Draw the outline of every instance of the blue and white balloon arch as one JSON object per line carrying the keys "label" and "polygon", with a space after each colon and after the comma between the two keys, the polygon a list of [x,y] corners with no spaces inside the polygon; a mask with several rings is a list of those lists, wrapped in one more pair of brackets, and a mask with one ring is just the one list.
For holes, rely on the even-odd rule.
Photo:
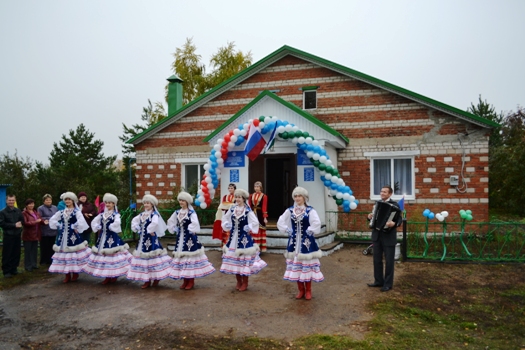
{"label": "blue and white balloon arch", "polygon": [[205,171],[194,204],[204,209],[209,206],[217,188],[228,152],[245,143],[250,127],[256,127],[264,135],[275,130],[276,136],[284,140],[289,140],[299,148],[304,151],[312,163],[320,172],[320,179],[329,190],[337,205],[342,207],[344,213],[357,208],[358,202],[349,186],[347,186],[322,145],[310,134],[301,130],[296,126],[275,116],[269,117],[262,116],[250,120],[225,134],[222,138],[218,139],[211,151],[207,162],[204,166]]}

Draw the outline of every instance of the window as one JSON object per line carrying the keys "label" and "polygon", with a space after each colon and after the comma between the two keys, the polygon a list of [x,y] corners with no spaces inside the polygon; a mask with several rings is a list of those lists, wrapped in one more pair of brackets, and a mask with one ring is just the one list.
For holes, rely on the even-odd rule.
{"label": "window", "polygon": [[184,188],[184,190],[194,195],[196,194],[199,188],[200,182],[205,171],[202,164],[187,164],[183,166],[183,174],[182,185]]}
{"label": "window", "polygon": [[375,152],[365,153],[365,156],[371,157],[371,199],[380,199],[381,187],[390,185],[394,190],[393,199],[401,199],[404,195],[406,199],[415,199],[415,191],[414,186],[415,182],[414,159],[413,155],[419,154],[419,151],[410,151],[406,152],[391,152],[385,153]]}
{"label": "window", "polygon": [[303,91],[303,109],[307,110],[308,109],[316,109],[317,107],[317,92],[316,90],[320,87],[318,86],[306,86],[299,89]]}

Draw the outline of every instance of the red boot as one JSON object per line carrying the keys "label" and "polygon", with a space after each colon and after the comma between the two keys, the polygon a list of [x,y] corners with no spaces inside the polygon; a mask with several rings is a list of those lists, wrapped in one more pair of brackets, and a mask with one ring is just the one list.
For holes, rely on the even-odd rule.
{"label": "red boot", "polygon": [[115,283],[117,281],[118,277],[114,277],[110,279],[110,283]]}
{"label": "red boot", "polygon": [[188,282],[185,288],[187,290],[191,290],[194,286],[194,278],[190,278],[192,279],[188,279]]}
{"label": "red boot", "polygon": [[298,281],[297,284],[299,292],[298,293],[295,298],[298,299],[300,299],[304,297],[305,293],[305,289],[304,282],[302,282]]}
{"label": "red boot", "polygon": [[151,283],[152,282],[148,281],[144,283],[141,287],[143,289],[145,289],[149,287]]}
{"label": "red boot", "polygon": [[72,274],[68,273],[66,274],[65,275],[65,279],[64,277],[63,283],[68,283],[71,279],[71,275]]}
{"label": "red boot", "polygon": [[236,290],[239,290],[241,287],[243,278],[242,277],[240,274],[236,274],[236,278],[237,282],[236,286]]}
{"label": "red boot", "polygon": [[103,285],[105,285],[111,282],[111,278],[104,278],[106,279],[102,282],[100,283]]}
{"label": "red boot", "polygon": [[305,282],[305,290],[306,288],[305,299],[307,300],[311,300],[312,296],[311,287],[311,281],[307,282]]}
{"label": "red boot", "polygon": [[184,281],[182,285],[181,284],[180,289],[185,289],[188,283],[188,279],[184,278],[183,281]]}
{"label": "red boot", "polygon": [[248,281],[249,277],[247,276],[242,276],[242,284],[240,288],[239,287],[239,291],[246,291],[248,287]]}
{"label": "red boot", "polygon": [[77,280],[78,280],[79,276],[79,274],[77,273],[72,273],[71,281],[73,282]]}
{"label": "red boot", "polygon": [[161,280],[154,280],[153,284],[152,285],[153,287],[157,287],[160,281]]}

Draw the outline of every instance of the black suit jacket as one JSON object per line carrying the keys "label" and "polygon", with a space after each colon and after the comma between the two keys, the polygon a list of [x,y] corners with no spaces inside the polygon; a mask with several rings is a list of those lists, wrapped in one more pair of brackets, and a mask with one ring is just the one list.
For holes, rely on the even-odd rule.
{"label": "black suit jacket", "polygon": [[[384,231],[373,229],[372,232],[372,242],[376,242],[380,240],[384,246],[395,246],[397,243],[397,229],[402,223],[402,215],[399,215],[398,219],[395,226],[386,231]],[[394,200],[390,199],[387,202],[394,205],[399,208],[398,204]]]}

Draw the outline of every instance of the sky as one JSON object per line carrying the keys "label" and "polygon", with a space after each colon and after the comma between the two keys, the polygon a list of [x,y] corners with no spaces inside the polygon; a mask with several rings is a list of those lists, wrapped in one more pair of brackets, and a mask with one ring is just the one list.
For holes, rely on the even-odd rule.
{"label": "sky", "polygon": [[0,0],[0,155],[10,154],[46,163],[55,143],[82,123],[104,143],[103,155],[121,157],[122,123],[129,125],[141,122],[142,109],[149,102],[164,101],[165,80],[172,74],[173,53],[190,37],[207,66],[212,54],[231,41],[239,51],[252,53],[254,63],[283,46],[288,45],[463,110],[478,102],[479,96],[494,106],[497,112],[508,112],[525,105],[525,47],[523,43],[525,2],[521,0],[390,0],[386,1],[326,0],[322,1],[268,0],[259,2],[243,0],[195,0],[191,1],[165,0],[140,1],[136,0]]}

